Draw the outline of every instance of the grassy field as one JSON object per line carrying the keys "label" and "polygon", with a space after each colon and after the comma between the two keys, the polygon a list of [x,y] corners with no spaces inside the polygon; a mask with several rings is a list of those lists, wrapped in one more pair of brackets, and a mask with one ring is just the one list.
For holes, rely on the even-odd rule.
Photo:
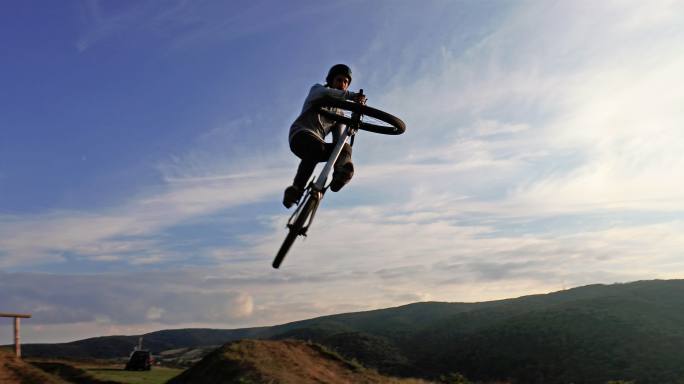
{"label": "grassy field", "polygon": [[80,367],[86,372],[97,379],[104,381],[114,381],[127,384],[162,384],[181,373],[184,370],[162,367],[154,367],[149,371],[126,371],[120,368],[102,367]]}
{"label": "grassy field", "polygon": [[123,369],[123,364],[116,364],[108,362],[96,361],[75,361],[44,359],[32,361],[32,365],[38,367],[44,371],[69,383],[75,382],[82,383],[86,382],[100,384],[162,384],[183,372],[183,369],[170,368],[157,366],[153,366],[150,371],[127,371]]}

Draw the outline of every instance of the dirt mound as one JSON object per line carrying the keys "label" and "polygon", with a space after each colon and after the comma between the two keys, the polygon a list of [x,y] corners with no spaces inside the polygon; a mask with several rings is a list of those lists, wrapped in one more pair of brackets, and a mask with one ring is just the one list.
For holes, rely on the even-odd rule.
{"label": "dirt mound", "polygon": [[374,371],[366,369],[356,363],[345,360],[335,353],[319,345],[293,340],[270,341],[264,340],[243,340],[227,344],[208,355],[194,366],[172,380],[167,384],[234,383],[246,383],[301,384],[318,383],[341,384],[366,384],[385,383],[408,384],[424,384],[428,382],[415,379],[400,379],[383,376]]}
{"label": "dirt mound", "polygon": [[63,381],[50,375],[14,356],[12,352],[0,350],[0,383],[5,384],[67,384]]}

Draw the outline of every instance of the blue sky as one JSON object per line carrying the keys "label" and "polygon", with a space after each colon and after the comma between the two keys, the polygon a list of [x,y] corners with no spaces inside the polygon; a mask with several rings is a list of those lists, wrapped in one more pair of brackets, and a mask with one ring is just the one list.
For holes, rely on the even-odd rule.
{"label": "blue sky", "polygon": [[[4,6],[0,21],[2,52],[0,83],[0,310],[34,314],[23,326],[26,342],[67,341],[96,335],[131,334],[187,326],[227,328],[268,325],[328,314],[388,307],[422,300],[479,301],[548,292],[586,284],[684,277],[683,171],[684,167],[684,91],[682,87],[684,11],[680,2],[417,1],[241,1],[74,1],[54,3],[22,1]],[[360,133],[354,147],[356,178],[338,194],[328,194],[307,239],[296,243],[280,271],[269,265],[284,235],[288,212],[280,204],[282,191],[291,181],[298,161],[287,147],[287,132],[312,84],[323,81],[328,67],[341,61],[354,68],[353,90],[363,87],[371,105],[400,116],[409,127],[402,137]],[[11,326],[0,327],[0,337],[10,342]]]}

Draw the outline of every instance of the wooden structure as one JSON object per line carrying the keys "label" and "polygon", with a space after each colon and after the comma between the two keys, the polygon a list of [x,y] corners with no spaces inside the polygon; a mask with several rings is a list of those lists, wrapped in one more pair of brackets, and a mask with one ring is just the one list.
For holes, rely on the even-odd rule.
{"label": "wooden structure", "polygon": [[26,314],[4,313],[0,312],[0,317],[9,317],[14,318],[14,334],[15,354],[17,357],[21,357],[20,334],[20,318],[31,318],[31,314]]}

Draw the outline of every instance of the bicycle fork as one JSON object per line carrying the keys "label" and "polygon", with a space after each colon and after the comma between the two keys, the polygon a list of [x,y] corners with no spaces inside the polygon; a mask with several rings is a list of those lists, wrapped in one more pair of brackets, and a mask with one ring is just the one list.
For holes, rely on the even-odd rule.
{"label": "bicycle fork", "polygon": [[298,218],[301,213],[302,215],[303,208],[311,202],[312,205],[310,214],[307,220],[297,234],[306,237],[308,228],[312,223],[326,189],[321,190],[323,191],[317,189],[313,180],[309,187],[309,191],[306,198],[298,205],[296,209],[290,217],[287,224],[287,228],[291,229]]}

